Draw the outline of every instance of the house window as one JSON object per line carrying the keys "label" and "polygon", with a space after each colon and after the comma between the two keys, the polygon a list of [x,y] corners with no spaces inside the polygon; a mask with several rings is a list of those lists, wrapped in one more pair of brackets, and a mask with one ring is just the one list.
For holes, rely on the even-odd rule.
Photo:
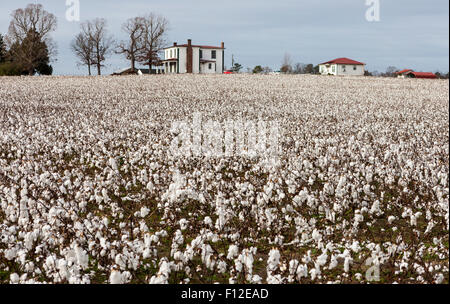
{"label": "house window", "polygon": [[335,71],[335,66],[333,64],[332,69],[333,74],[336,70]]}
{"label": "house window", "polygon": [[353,70],[357,71],[355,70],[357,70],[357,66],[355,65],[353,66]]}
{"label": "house window", "polygon": [[342,68],[343,72],[346,72],[346,66],[344,65],[342,65]]}
{"label": "house window", "polygon": [[213,50],[211,53],[211,57],[212,59],[216,59],[216,50]]}
{"label": "house window", "polygon": [[203,52],[201,49],[199,52],[200,56],[200,58],[203,58]]}
{"label": "house window", "polygon": [[212,67],[212,65],[213,64],[209,63],[208,67],[211,71]]}

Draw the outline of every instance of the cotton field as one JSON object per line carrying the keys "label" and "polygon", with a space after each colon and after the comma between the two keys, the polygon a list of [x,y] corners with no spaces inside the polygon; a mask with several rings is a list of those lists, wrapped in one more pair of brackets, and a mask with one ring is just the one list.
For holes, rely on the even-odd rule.
{"label": "cotton field", "polygon": [[[0,78],[0,283],[252,283],[298,284],[317,283],[449,283],[449,81],[382,78],[347,78],[320,76],[253,75],[159,75],[116,77],[40,77]],[[201,115],[201,123],[194,124],[195,115]],[[183,132],[183,126],[190,125],[190,132]],[[248,131],[249,121],[255,131]],[[229,122],[240,122],[231,128]]]}

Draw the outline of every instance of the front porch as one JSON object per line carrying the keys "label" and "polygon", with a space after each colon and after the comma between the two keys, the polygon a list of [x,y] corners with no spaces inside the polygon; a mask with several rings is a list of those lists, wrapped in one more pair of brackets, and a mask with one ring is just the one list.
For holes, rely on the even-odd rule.
{"label": "front porch", "polygon": [[169,59],[167,60],[163,60],[163,64],[165,73],[179,73],[178,59]]}

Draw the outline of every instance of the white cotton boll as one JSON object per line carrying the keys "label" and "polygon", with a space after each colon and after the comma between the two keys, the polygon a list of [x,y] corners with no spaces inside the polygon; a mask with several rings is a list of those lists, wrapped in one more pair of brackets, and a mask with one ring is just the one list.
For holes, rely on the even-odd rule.
{"label": "white cotton boll", "polygon": [[5,251],[5,258],[8,260],[13,260],[17,255],[17,250],[16,248],[12,248]]}
{"label": "white cotton boll", "polygon": [[227,259],[231,259],[230,260],[237,256],[239,251],[238,247],[235,245],[230,245],[228,250]]}
{"label": "white cotton boll", "polygon": [[417,226],[417,219],[423,214],[420,212],[418,212],[415,214],[410,215],[410,225],[413,226]]}
{"label": "white cotton boll", "polygon": [[354,225],[353,223],[354,228],[358,227],[359,223],[364,221],[364,216],[358,212],[360,211],[358,210],[357,210],[354,217]]}
{"label": "white cotton boll", "polygon": [[154,186],[152,182],[148,182],[146,186],[147,190],[151,192],[153,192],[154,188]]}
{"label": "white cotton boll", "polygon": [[235,268],[238,273],[242,272],[243,266],[242,262],[238,259],[240,258],[237,259],[233,262],[235,262]]}
{"label": "white cotton boll", "polygon": [[62,184],[59,188],[60,192],[63,194],[67,194],[67,190],[66,189]]}
{"label": "white cotton boll", "polygon": [[382,212],[380,208],[380,204],[379,200],[376,200],[373,204],[370,210],[370,213],[373,214],[381,214]]}
{"label": "white cotton boll", "polygon": [[396,220],[396,217],[391,215],[391,216],[388,217],[388,223],[391,224],[395,221],[393,220]]}
{"label": "white cotton boll", "polygon": [[299,263],[299,261],[294,259],[289,262],[289,273],[292,275],[296,273]]}
{"label": "white cotton boll", "polygon": [[183,244],[184,240],[184,238],[182,234],[181,230],[177,230],[175,233],[174,239],[173,239],[176,244],[181,245]]}
{"label": "white cotton boll", "polygon": [[124,279],[121,272],[116,270],[113,270],[110,275],[109,280],[110,284],[124,284]]}
{"label": "white cotton boll", "polygon": [[313,282],[317,277],[319,274],[320,276],[320,271],[316,268],[312,268],[314,269],[311,269],[309,273],[310,273],[311,279]]}
{"label": "white cotton boll", "polygon": [[371,193],[371,188],[369,184],[366,184],[363,188],[363,190],[366,195],[370,195],[372,192]]}
{"label": "white cotton boll", "polygon": [[442,284],[445,278],[443,274],[442,273],[438,274],[435,278],[435,284]]}
{"label": "white cotton boll", "polygon": [[254,258],[252,252],[249,250],[244,250],[243,253],[243,262],[249,274],[252,274]]}
{"label": "white cotton boll", "polygon": [[355,240],[352,244],[351,248],[353,252],[358,253],[360,251],[361,247],[359,246],[359,242]]}
{"label": "white cotton boll", "polygon": [[328,268],[330,270],[334,269],[337,265],[338,267],[338,262],[335,255],[334,254],[331,256],[331,260],[329,265]]}
{"label": "white cotton boll", "polygon": [[323,266],[327,263],[328,255],[326,251],[326,249],[317,259],[317,265],[322,266]]}
{"label": "white cotton boll", "polygon": [[312,234],[312,238],[317,242],[318,242],[322,239],[322,235],[320,233],[317,229],[314,229]]}
{"label": "white cotton boll", "polygon": [[278,249],[271,249],[269,253],[269,256],[267,264],[267,268],[269,271],[273,271],[277,269],[280,263],[280,253]]}
{"label": "white cotton boll", "polygon": [[149,209],[146,207],[142,207],[140,210],[140,215],[143,219],[144,218],[150,213],[150,209]]}
{"label": "white cotton boll", "polygon": [[262,282],[262,278],[258,275],[253,275],[251,281],[252,284],[261,284]]}
{"label": "white cotton boll", "polygon": [[351,257],[347,256],[346,258],[345,256],[344,265],[344,272],[348,273],[350,268],[350,265],[353,260]]}
{"label": "white cotton boll", "polygon": [[18,284],[20,279],[18,274],[16,273],[12,273],[10,276],[10,280],[12,284]]}
{"label": "white cotton boll", "polygon": [[109,164],[114,171],[118,170],[118,168],[116,160],[114,158],[110,158],[109,160]]}
{"label": "white cotton boll", "polygon": [[267,283],[270,284],[282,284],[283,282],[283,280],[280,274],[278,274],[274,276],[272,275],[268,275],[267,278]]}
{"label": "white cotton boll", "polygon": [[225,273],[227,270],[227,266],[226,262],[222,261],[219,261],[217,267],[219,273]]}
{"label": "white cotton boll", "polygon": [[147,259],[151,257],[151,253],[152,251],[148,248],[146,248],[143,252],[143,259]]}
{"label": "white cotton boll", "polygon": [[211,227],[213,223],[212,219],[208,216],[207,215],[204,219],[204,224]]}
{"label": "white cotton boll", "polygon": [[81,269],[85,269],[88,267],[89,257],[85,250],[84,250],[77,245],[76,245],[74,249],[78,265],[79,265],[83,268]]}
{"label": "white cotton boll", "polygon": [[115,258],[115,262],[121,269],[125,269],[126,267],[126,259],[123,254],[117,254]]}
{"label": "white cotton boll", "polygon": [[299,281],[302,277],[307,278],[308,276],[308,268],[306,264],[304,265],[300,265],[298,266],[296,272],[297,278]]}
{"label": "white cotton boll", "polygon": [[188,225],[187,226],[188,222],[187,220],[183,218],[184,219],[182,219],[179,221],[180,229],[183,231],[187,229]]}
{"label": "white cotton boll", "polygon": [[48,256],[46,259],[45,263],[48,268],[51,269],[54,267],[55,260],[53,256]]}

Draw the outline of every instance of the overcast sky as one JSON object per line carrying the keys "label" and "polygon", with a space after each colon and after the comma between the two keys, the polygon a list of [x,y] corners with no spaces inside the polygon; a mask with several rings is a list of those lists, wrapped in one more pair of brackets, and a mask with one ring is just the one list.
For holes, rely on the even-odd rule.
{"label": "overcast sky", "polygon": [[[365,0],[280,0],[276,1],[256,0],[230,0],[224,1],[188,0],[80,0],[80,22],[98,17],[107,19],[110,31],[118,41],[125,38],[120,25],[128,18],[151,12],[161,14],[169,20],[172,29],[168,32],[169,41],[183,43],[190,37],[194,44],[220,45],[221,40],[225,42],[226,52],[226,66],[231,66],[231,54],[245,67],[253,67],[257,65],[269,66],[275,70],[279,69],[284,54],[289,52],[294,62],[311,63],[316,64],[339,57],[346,57],[367,63],[367,70],[384,71],[391,65],[401,68],[410,68],[420,71],[438,71],[447,72],[449,65],[449,0],[380,0],[380,22],[368,22],[365,17],[367,8]],[[57,43],[58,51],[57,61],[53,63],[54,73],[59,75],[74,74],[86,74],[86,68],[76,66],[76,59],[70,50],[70,42],[79,31],[79,22],[70,22],[65,19],[66,0],[16,0],[12,1],[0,0],[0,33],[7,34],[11,11],[31,3],[41,3],[46,10],[56,15],[58,19],[58,30],[51,35]],[[130,64],[120,55],[113,55],[107,62],[106,74]]]}

